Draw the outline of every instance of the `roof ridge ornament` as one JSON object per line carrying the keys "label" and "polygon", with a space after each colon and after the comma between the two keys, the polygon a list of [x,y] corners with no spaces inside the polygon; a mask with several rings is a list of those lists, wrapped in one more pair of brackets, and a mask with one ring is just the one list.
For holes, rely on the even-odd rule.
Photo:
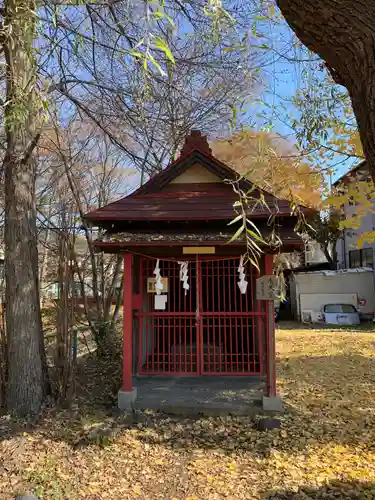
{"label": "roof ridge ornament", "polygon": [[194,150],[198,150],[208,155],[212,156],[212,151],[207,140],[207,136],[203,135],[200,130],[193,129],[190,133],[186,136],[184,145],[181,150],[180,157],[187,156],[190,152]]}

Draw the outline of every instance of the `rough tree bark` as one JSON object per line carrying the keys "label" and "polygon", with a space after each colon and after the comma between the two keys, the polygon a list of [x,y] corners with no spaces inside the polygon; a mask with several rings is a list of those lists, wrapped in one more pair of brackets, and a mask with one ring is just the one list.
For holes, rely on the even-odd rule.
{"label": "rough tree bark", "polygon": [[311,50],[319,55],[325,62],[335,82],[344,86],[348,89],[357,121],[361,140],[371,176],[375,183],[375,1],[369,0],[275,0],[289,25],[301,41]]}
{"label": "rough tree bark", "polygon": [[7,391],[7,408],[21,416],[37,412],[40,408],[44,397],[45,387],[45,364],[39,295],[35,195],[35,163],[32,158],[33,151],[40,137],[35,127],[40,113],[37,106],[35,83],[36,65],[32,47],[35,33],[35,16],[36,6],[34,0],[7,0],[4,5],[4,21],[1,33],[1,39],[6,62],[6,103],[4,107],[4,113],[6,136],[6,150],[3,163],[5,174],[5,265],[6,287],[6,313],[9,369]]}

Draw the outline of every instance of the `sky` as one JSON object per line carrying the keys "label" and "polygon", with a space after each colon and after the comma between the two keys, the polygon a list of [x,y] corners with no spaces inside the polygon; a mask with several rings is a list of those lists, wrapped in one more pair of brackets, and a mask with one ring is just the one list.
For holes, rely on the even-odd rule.
{"label": "sky", "polygon": [[[306,61],[306,51],[302,48],[296,48],[294,35],[285,21],[281,21],[275,25],[268,22],[260,29],[265,35],[266,43],[269,47],[269,64],[261,70],[265,85],[260,89],[258,100],[249,111],[249,119],[255,120],[257,128],[264,127],[268,119],[272,126],[272,130],[277,133],[291,143],[296,143],[295,133],[291,124],[291,119],[286,116],[290,112],[297,118],[299,113],[290,101],[298,89],[301,89],[306,82],[302,74],[302,70],[311,67],[311,64],[297,62],[302,59]],[[335,171],[330,180],[333,182],[351,168],[354,160],[349,160],[334,169]],[[314,60],[318,56],[310,55]],[[324,74],[322,71],[322,79]]]}

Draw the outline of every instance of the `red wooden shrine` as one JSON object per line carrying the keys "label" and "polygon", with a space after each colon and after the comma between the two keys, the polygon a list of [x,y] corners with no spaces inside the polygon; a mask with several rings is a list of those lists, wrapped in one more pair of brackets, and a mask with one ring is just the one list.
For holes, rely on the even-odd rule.
{"label": "red wooden shrine", "polygon": [[[240,179],[236,172],[213,157],[206,138],[198,131],[191,131],[178,159],[132,194],[86,215],[86,221],[106,229],[105,237],[96,243],[97,250],[111,253],[120,252],[124,253],[123,354],[123,393],[132,393],[132,375],[184,375],[188,376],[221,375],[239,375],[266,376],[267,396],[276,396],[275,353],[273,302],[255,300],[256,277],[272,273],[273,254],[276,250],[275,239],[279,242],[277,250],[289,251],[304,244],[294,230],[296,219],[291,213],[289,203],[255,187],[245,179]],[[246,243],[242,237],[231,243],[227,243],[236,230],[235,225],[227,226],[235,217],[239,191],[251,193],[245,209],[248,218],[255,222],[266,242],[258,270],[248,262],[244,270],[248,284],[246,293],[242,294],[238,286],[240,256],[246,253]],[[165,308],[155,309],[155,293],[149,289],[157,262],[162,276],[167,284]],[[187,263],[189,290],[185,292],[180,274],[182,261]],[[209,246],[211,254],[202,254]]]}

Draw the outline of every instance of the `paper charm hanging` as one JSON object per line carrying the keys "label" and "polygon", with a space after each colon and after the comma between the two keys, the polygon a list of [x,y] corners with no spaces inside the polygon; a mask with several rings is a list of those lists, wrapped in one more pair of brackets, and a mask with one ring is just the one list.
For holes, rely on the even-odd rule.
{"label": "paper charm hanging", "polygon": [[238,286],[241,292],[241,294],[246,294],[248,283],[245,278],[246,278],[244,263],[244,255],[240,256],[240,261],[238,269],[239,277]]}
{"label": "paper charm hanging", "polygon": [[153,274],[155,275],[155,287],[154,306],[155,310],[165,310],[166,308],[167,300],[167,296],[166,294],[162,295],[161,293],[163,290],[163,283],[160,271],[159,260],[158,258],[156,264]]}
{"label": "paper charm hanging", "polygon": [[153,273],[155,276],[155,291],[157,295],[160,295],[163,290],[163,285],[162,278],[160,272],[159,259],[157,259],[156,265],[154,270]]}
{"label": "paper charm hanging", "polygon": [[185,291],[185,295],[187,295],[187,291],[188,291],[190,287],[188,283],[188,262],[178,262],[178,263],[180,267],[180,274],[179,272],[180,280],[181,280],[183,284],[183,288]]}

